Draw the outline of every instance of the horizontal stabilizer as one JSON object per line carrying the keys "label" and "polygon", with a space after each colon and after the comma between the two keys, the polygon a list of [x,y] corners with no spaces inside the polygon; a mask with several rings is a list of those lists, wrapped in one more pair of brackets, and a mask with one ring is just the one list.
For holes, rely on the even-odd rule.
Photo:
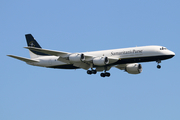
{"label": "horizontal stabilizer", "polygon": [[70,54],[71,53],[65,52],[57,51],[44,49],[32,47],[23,47],[30,50],[32,50],[43,53],[56,56],[62,56]]}
{"label": "horizontal stabilizer", "polygon": [[34,60],[26,58],[16,56],[12,55],[6,55],[8,56],[22,61],[27,62],[40,62],[38,60]]}

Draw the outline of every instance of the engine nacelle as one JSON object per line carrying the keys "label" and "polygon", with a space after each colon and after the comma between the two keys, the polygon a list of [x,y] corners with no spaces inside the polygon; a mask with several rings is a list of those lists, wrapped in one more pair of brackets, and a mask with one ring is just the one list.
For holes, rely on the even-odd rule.
{"label": "engine nacelle", "polygon": [[103,57],[105,56],[101,57],[97,57],[93,59],[93,64],[98,66],[102,66],[108,64],[109,62],[109,61],[108,57]]}
{"label": "engine nacelle", "polygon": [[130,74],[138,74],[142,72],[142,68],[141,64],[135,63],[131,64],[129,64],[125,67],[125,71],[129,73]]}
{"label": "engine nacelle", "polygon": [[69,56],[69,61],[72,62],[80,62],[85,60],[85,58],[84,54],[79,53],[75,53],[70,55]]}

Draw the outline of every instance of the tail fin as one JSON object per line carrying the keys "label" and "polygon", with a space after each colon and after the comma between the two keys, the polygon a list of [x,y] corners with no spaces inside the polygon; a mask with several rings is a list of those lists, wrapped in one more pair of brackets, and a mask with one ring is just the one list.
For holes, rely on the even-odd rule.
{"label": "tail fin", "polygon": [[[41,48],[41,47],[31,34],[27,34],[25,35],[28,47],[32,47]],[[29,50],[30,54],[30,56],[33,60],[33,58],[38,58],[40,56],[48,56],[50,55],[39,52],[31,50]]]}
{"label": "tail fin", "polygon": [[41,47],[31,34],[26,34],[25,37],[26,37],[27,45],[30,47],[34,47],[41,48]]}

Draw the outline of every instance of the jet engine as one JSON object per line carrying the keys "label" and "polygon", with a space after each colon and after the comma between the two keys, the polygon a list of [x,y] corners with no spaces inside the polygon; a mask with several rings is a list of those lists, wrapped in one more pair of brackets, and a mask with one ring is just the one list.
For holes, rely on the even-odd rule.
{"label": "jet engine", "polygon": [[69,56],[69,61],[74,62],[80,62],[85,60],[85,58],[84,54],[79,53],[75,53],[70,55]]}
{"label": "jet engine", "polygon": [[105,56],[101,57],[97,57],[93,59],[93,64],[98,66],[102,66],[108,64],[109,62],[109,61],[108,57],[103,57]]}
{"label": "jet engine", "polygon": [[129,64],[125,67],[125,71],[129,73],[130,74],[138,74],[142,72],[142,68],[141,64],[135,63],[131,64]]}

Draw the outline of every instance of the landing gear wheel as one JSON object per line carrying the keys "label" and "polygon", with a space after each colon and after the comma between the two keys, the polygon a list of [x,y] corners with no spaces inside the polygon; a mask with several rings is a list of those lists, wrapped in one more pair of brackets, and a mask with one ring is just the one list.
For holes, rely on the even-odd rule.
{"label": "landing gear wheel", "polygon": [[92,74],[96,74],[98,72],[95,70],[87,70],[87,74],[91,75]]}
{"label": "landing gear wheel", "polygon": [[105,76],[110,77],[110,73],[106,72],[105,75]]}
{"label": "landing gear wheel", "polygon": [[157,65],[157,68],[160,69],[161,67],[161,65]]}
{"label": "landing gear wheel", "polygon": [[101,77],[105,77],[105,73],[101,73],[100,75]]}
{"label": "landing gear wheel", "polygon": [[96,74],[98,72],[96,70],[92,70],[92,74]]}
{"label": "landing gear wheel", "polygon": [[91,70],[87,70],[87,74],[91,75],[92,73],[92,71]]}
{"label": "landing gear wheel", "polygon": [[103,77],[107,77],[105,76],[109,77],[110,75],[111,74],[107,72],[105,73],[101,73],[100,76]]}

